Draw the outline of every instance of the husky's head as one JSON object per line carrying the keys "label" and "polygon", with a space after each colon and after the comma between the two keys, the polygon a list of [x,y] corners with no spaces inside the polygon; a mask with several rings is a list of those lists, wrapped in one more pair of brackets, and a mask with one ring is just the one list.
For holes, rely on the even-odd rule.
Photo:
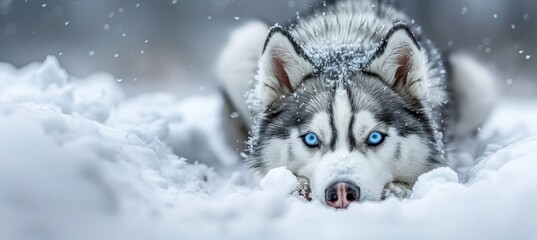
{"label": "husky's head", "polygon": [[383,187],[394,180],[413,184],[419,175],[437,166],[442,162],[443,154],[437,150],[429,117],[423,110],[422,102],[427,74],[427,57],[409,29],[403,24],[396,24],[362,65],[344,64],[340,61],[353,61],[348,58],[336,58],[337,63],[316,62],[293,38],[287,31],[279,27],[272,28],[266,41],[263,53],[259,61],[259,77],[255,95],[261,100],[264,110],[257,119],[258,126],[251,154],[248,160],[251,166],[262,174],[275,167],[285,166],[296,175],[310,179],[312,197],[334,207],[345,208],[352,201],[380,200]]}

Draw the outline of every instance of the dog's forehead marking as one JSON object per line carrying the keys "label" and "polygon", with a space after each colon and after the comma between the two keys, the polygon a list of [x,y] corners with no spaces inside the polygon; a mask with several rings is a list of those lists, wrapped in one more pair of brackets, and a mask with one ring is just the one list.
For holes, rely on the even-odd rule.
{"label": "dog's forehead marking", "polygon": [[348,150],[348,135],[349,127],[351,124],[352,112],[352,108],[350,100],[346,90],[342,88],[338,88],[335,93],[333,103],[332,101],[333,117],[333,131],[336,137],[335,142],[335,149],[344,147]]}
{"label": "dog's forehead marking", "polygon": [[368,96],[358,96],[348,89],[342,88],[337,88],[333,93],[331,101],[328,105],[329,109],[325,111],[315,112],[309,126],[307,126],[307,130],[315,132],[325,143],[330,145],[332,151],[342,148],[349,149],[354,149],[356,142],[363,142],[367,134],[380,124],[378,120],[369,108],[373,107],[370,103],[357,106],[355,100],[370,97]]}

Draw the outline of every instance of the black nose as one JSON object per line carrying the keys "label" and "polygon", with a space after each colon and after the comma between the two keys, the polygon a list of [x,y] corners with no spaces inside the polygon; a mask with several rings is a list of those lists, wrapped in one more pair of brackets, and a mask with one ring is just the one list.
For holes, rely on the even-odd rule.
{"label": "black nose", "polygon": [[360,189],[359,187],[347,182],[336,182],[328,187],[325,191],[325,199],[327,204],[335,208],[347,208],[350,203],[354,201],[358,201],[360,196]]}

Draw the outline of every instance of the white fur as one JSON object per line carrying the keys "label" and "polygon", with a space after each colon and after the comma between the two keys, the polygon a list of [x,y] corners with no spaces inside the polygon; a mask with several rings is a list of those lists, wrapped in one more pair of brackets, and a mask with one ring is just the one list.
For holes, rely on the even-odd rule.
{"label": "white fur", "polygon": [[355,115],[355,123],[360,123],[358,124],[354,124],[353,127],[353,133],[357,140],[365,140],[366,137],[370,132],[377,124],[378,123],[375,119],[373,114],[371,112],[367,111],[361,111],[356,114]]}
{"label": "white fur", "polygon": [[[259,82],[256,88],[256,95],[267,106],[271,104],[280,97],[289,93],[299,85],[304,75],[313,72],[313,65],[297,54],[292,43],[288,38],[279,32],[275,32],[270,38],[265,50],[259,61],[258,70],[259,68]],[[288,76],[292,89],[286,89],[275,75],[275,68],[274,61],[278,60],[282,62],[284,69]]]}
{"label": "white fur", "polygon": [[427,168],[427,157],[430,153],[430,149],[427,145],[427,140],[421,138],[417,135],[411,135],[405,138],[403,137],[400,138],[401,148],[401,154],[400,159],[395,161],[394,168],[395,166],[394,173],[398,180],[410,183],[416,182],[418,176]]}
{"label": "white fur", "polygon": [[252,22],[243,26],[232,33],[228,44],[220,56],[217,67],[217,72],[225,90],[230,98],[232,102],[249,126],[252,122],[245,100],[245,95],[251,88],[249,82],[253,80],[255,75],[255,69],[262,51],[264,42],[268,34],[269,28],[264,23],[258,22]]}
{"label": "white fur", "polygon": [[267,142],[267,146],[264,151],[265,159],[264,157],[265,164],[269,164],[268,165],[277,167],[282,166],[286,166],[288,163],[289,156],[288,155],[288,149],[289,139],[282,139],[274,138],[276,139],[271,139]]}
{"label": "white fur", "polygon": [[308,130],[304,130],[303,134],[310,131],[316,133],[321,141],[324,142],[329,141],[332,137],[332,132],[326,127],[330,125],[329,121],[330,117],[328,113],[326,112],[321,112],[316,114],[315,114],[313,118],[312,117],[311,125]]}
{"label": "white fur", "polygon": [[334,122],[335,127],[337,130],[338,134],[336,142],[336,147],[344,147],[348,146],[348,127],[350,124],[350,114],[348,114],[352,112],[351,104],[347,95],[346,91],[340,88],[336,92],[334,102],[333,100]]}
{"label": "white fur", "polygon": [[451,56],[449,60],[452,65],[453,85],[455,96],[459,102],[459,119],[455,128],[455,136],[464,136],[472,133],[476,131],[478,127],[482,125],[491,111],[498,96],[496,87],[494,83],[494,78],[488,69],[482,66],[473,59],[466,55],[460,54],[456,54]]}
{"label": "white fur", "polygon": [[302,132],[293,131],[289,139],[291,140],[290,145],[296,159],[292,162],[288,162],[289,169],[301,176],[312,176],[317,166],[317,162],[316,160],[322,157],[320,151],[311,152],[309,148],[305,146],[299,136],[311,132],[316,133],[318,137],[321,146],[328,144],[332,137],[332,133],[328,127],[330,123],[330,115],[326,112],[319,112],[314,115],[310,124],[305,128],[299,130]]}

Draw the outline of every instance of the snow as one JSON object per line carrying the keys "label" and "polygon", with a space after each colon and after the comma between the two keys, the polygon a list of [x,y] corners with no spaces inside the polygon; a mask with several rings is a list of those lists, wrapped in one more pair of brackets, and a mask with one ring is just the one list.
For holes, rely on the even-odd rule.
{"label": "snow", "polygon": [[268,191],[272,191],[281,192],[285,194],[289,194],[293,192],[297,187],[297,181],[295,176],[285,167],[280,167],[271,170],[267,174],[260,182],[260,186],[262,190]]}
{"label": "snow", "polygon": [[[81,80],[69,76],[52,56],[43,63],[35,63],[17,70],[9,64],[0,64],[0,233],[2,239],[332,239],[340,238],[403,239],[537,239],[537,176],[537,100],[503,99],[489,121],[481,130],[477,139],[461,140],[459,150],[453,155],[454,168],[440,168],[420,176],[410,199],[353,204],[345,211],[329,209],[316,200],[309,202],[288,192],[297,185],[291,173],[283,168],[274,169],[261,182],[261,188],[255,187],[249,172],[244,170],[235,151],[225,144],[224,120],[229,114],[222,114],[223,101],[218,95],[200,96],[181,100],[167,93],[154,93],[126,99],[118,82],[109,74],[96,74]],[[227,169],[229,174],[223,174],[221,169]]]}

